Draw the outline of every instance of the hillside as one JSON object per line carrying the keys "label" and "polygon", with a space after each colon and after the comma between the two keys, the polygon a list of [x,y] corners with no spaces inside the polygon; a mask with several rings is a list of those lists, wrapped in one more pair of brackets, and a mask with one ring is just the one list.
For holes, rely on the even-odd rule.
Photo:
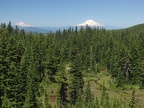
{"label": "hillside", "polygon": [[127,28],[115,30],[118,31],[124,31],[128,30],[133,34],[134,33],[135,34],[139,33],[144,32],[144,23],[136,25],[135,25]]}
{"label": "hillside", "polygon": [[144,31],[144,23],[143,24],[139,24],[128,28],[126,29],[131,31],[129,32],[136,33],[140,33]]}

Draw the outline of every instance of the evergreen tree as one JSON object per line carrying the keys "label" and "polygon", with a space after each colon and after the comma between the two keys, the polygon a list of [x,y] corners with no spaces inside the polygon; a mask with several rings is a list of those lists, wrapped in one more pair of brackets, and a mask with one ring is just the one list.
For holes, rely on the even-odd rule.
{"label": "evergreen tree", "polygon": [[9,36],[13,34],[13,30],[14,30],[12,26],[10,20],[7,27],[8,34]]}
{"label": "evergreen tree", "polygon": [[48,88],[50,81],[47,74],[46,76],[45,74],[45,76],[39,85],[38,88],[37,102],[38,106],[36,107],[41,108],[51,108],[51,105],[49,99],[49,88]]}
{"label": "evergreen tree", "polygon": [[101,99],[101,106],[103,106],[105,108],[110,108],[109,99],[108,93],[106,93],[106,89],[103,85],[103,89]]}
{"label": "evergreen tree", "polygon": [[36,66],[34,62],[33,51],[32,47],[29,43],[27,47],[25,50],[24,57],[23,55],[21,70],[21,75],[22,73],[24,78],[25,76],[25,80],[23,80],[23,83],[26,83],[21,86],[21,87],[23,86],[25,88],[24,91],[25,92],[27,93],[24,95],[25,100],[24,101],[24,107],[28,108],[32,107],[34,107],[32,108],[37,107],[36,99],[37,93],[39,82],[39,77],[36,75],[38,75],[38,71],[36,70]]}
{"label": "evergreen tree", "polygon": [[7,35],[4,35],[4,37],[2,37],[3,42],[2,42],[3,44],[1,48],[1,78],[2,82],[1,86],[2,90],[1,89],[2,95],[5,94],[6,94],[7,98],[11,100],[10,103],[11,101],[11,106],[14,107],[18,106],[20,105],[19,100],[18,93],[19,95],[19,84],[17,80],[19,77],[19,69],[21,57],[21,50],[23,49],[19,49],[19,46],[17,45],[21,45],[17,43],[18,41],[11,35],[7,37]]}
{"label": "evergreen tree", "polygon": [[73,54],[72,55],[72,61],[73,59],[71,68],[70,73],[70,74],[74,75],[73,76],[71,87],[71,103],[74,104],[75,104],[78,98],[83,92],[82,88],[83,89],[84,82],[83,81],[81,69],[80,62],[81,64],[80,58],[78,52],[78,50],[74,50]]}
{"label": "evergreen tree", "polygon": [[69,90],[72,78],[71,80],[71,76],[69,72],[71,69],[70,65],[68,62],[65,66],[63,63],[60,63],[64,65],[61,65],[59,71],[58,73],[57,71],[56,78],[55,76],[57,83],[61,84],[60,85],[59,93],[58,97],[59,95],[59,100],[61,104],[61,107],[68,107],[69,100],[70,102],[68,95],[69,95],[69,91],[71,90]]}
{"label": "evergreen tree", "polygon": [[94,99],[93,99],[90,86],[90,82],[88,82],[85,95],[85,102],[87,107],[93,106],[92,105],[92,103]]}

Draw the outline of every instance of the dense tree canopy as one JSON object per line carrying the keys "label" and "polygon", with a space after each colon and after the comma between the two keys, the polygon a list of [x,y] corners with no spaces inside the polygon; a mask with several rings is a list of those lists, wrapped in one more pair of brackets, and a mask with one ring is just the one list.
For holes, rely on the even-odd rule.
{"label": "dense tree canopy", "polygon": [[[117,31],[109,31],[102,28],[92,28],[88,26],[82,27],[78,30],[77,28],[70,28],[66,30],[61,31],[59,30],[55,33],[49,32],[51,33],[45,34],[40,33],[34,34],[30,32],[26,34],[24,30],[19,30],[18,27],[13,28],[10,21],[9,24],[1,24],[0,29],[0,107],[5,108],[9,107],[10,108],[16,107],[35,108],[41,105],[37,98],[43,96],[47,95],[45,86],[51,83],[59,83],[60,87],[59,92],[61,98],[59,98],[63,106],[69,103],[75,105],[78,100],[79,102],[80,96],[83,92],[83,88],[84,84],[82,74],[87,73],[91,73],[96,74],[99,72],[99,68],[103,67],[110,73],[112,78],[116,79],[116,83],[117,87],[121,87],[125,83],[137,84],[141,84],[141,88],[144,88],[144,30],[140,32],[134,33],[129,30]],[[91,95],[89,90],[89,86],[88,84],[87,95]],[[70,96],[67,99],[68,91]],[[88,97],[86,97],[86,101],[88,102]],[[44,91],[43,93],[38,91]],[[48,108],[44,105],[43,107]],[[47,104],[49,107],[51,106]]]}

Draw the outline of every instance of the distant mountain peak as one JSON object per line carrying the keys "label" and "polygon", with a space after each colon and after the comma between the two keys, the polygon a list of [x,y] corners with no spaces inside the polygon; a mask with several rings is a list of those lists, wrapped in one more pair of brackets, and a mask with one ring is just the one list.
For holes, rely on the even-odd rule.
{"label": "distant mountain peak", "polygon": [[25,24],[24,22],[19,22],[14,25],[20,26],[31,27],[33,26],[31,25]]}
{"label": "distant mountain peak", "polygon": [[90,19],[91,20],[86,20],[86,21],[82,23],[77,25],[78,26],[87,26],[85,25],[94,26],[103,26],[103,25]]}

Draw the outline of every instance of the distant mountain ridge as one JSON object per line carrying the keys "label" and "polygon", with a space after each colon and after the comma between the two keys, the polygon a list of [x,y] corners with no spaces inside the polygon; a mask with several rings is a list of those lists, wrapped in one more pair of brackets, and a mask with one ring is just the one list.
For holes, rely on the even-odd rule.
{"label": "distant mountain ridge", "polygon": [[126,29],[130,29],[129,30],[137,32],[138,31],[142,31],[144,28],[144,23],[142,24],[135,25],[131,27],[127,28],[123,28],[111,26],[105,26],[102,24],[96,22],[92,20],[88,20],[84,22],[85,23],[78,24],[75,26],[70,26],[56,27],[39,27],[31,26],[22,22],[20,22],[16,25],[20,28],[18,29],[23,29],[27,32],[31,32],[29,31],[34,32],[43,33],[47,33],[51,31],[52,32],[56,32],[58,30],[64,31],[62,30],[67,29],[71,27],[74,28],[77,26],[78,29],[82,28],[80,27],[83,26],[83,27],[87,25],[91,27],[96,27],[97,29],[97,27],[101,28],[105,28],[107,30],[113,30],[122,31]]}
{"label": "distant mountain ridge", "polygon": [[68,26],[56,27],[38,27],[27,24],[23,22],[19,22],[14,25],[16,25],[21,29],[23,29],[27,32],[31,32],[29,31],[34,32],[43,33],[47,33],[51,31],[52,32],[56,32],[57,30],[61,30],[61,31],[65,29],[68,29],[70,27],[75,28],[77,26],[78,29],[82,28],[80,27],[83,26],[83,27],[87,25],[91,27],[95,27],[98,28],[96,27],[103,28],[104,28],[108,30],[115,29],[121,29],[119,27],[109,26],[104,26],[104,25],[94,21],[90,19],[91,20],[87,20],[84,22],[83,23],[72,26]]}
{"label": "distant mountain ridge", "polygon": [[[27,32],[31,32],[29,31],[34,32],[43,33],[47,33],[51,31],[52,32],[56,32],[58,30],[64,31],[62,30],[66,29],[71,28],[69,27],[75,28],[76,26],[71,26],[57,27],[27,27],[23,26],[19,26],[18,25],[19,29],[23,29]],[[93,27],[100,28],[104,28],[108,30],[110,30],[121,29],[119,27],[109,26],[90,26]],[[76,27],[79,29],[82,27],[80,26],[78,26]]]}
{"label": "distant mountain ridge", "polygon": [[116,31],[123,31],[128,30],[132,33],[139,33],[144,32],[144,23],[140,24],[138,24],[130,27],[121,29],[117,29]]}
{"label": "distant mountain ridge", "polygon": [[136,25],[135,25],[128,28],[127,29],[133,32],[139,32],[139,33],[143,31],[144,31],[144,23]]}

